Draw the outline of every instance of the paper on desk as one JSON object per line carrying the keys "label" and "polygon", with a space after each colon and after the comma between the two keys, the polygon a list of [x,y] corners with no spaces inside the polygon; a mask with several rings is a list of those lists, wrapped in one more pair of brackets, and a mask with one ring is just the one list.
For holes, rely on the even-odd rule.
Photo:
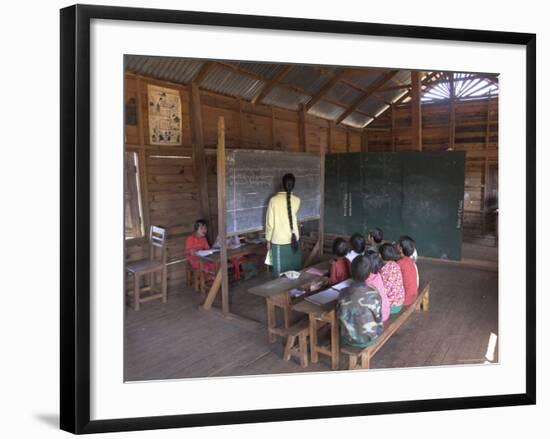
{"label": "paper on desk", "polygon": [[350,278],[351,279],[347,279],[339,283],[332,286],[332,288],[339,291],[351,285],[352,279]]}
{"label": "paper on desk", "polygon": [[300,277],[300,272],[292,270],[290,270],[280,274],[280,277],[284,277],[283,276],[289,279],[296,279]]}
{"label": "paper on desk", "polygon": [[322,276],[326,271],[327,270],[323,271],[319,269],[314,267],[311,267],[307,269],[306,272],[312,274]]}
{"label": "paper on desk", "polygon": [[301,295],[305,294],[305,290],[295,288],[295,289],[290,290],[290,296],[294,298],[297,297],[301,296]]}
{"label": "paper on desk", "polygon": [[214,253],[219,251],[219,249],[209,249],[205,250],[197,250],[196,253],[197,256],[201,256],[201,257],[210,255]]}
{"label": "paper on desk", "polygon": [[324,305],[338,299],[340,292],[332,287],[328,289],[320,292],[310,296],[305,299],[310,302],[320,305]]}

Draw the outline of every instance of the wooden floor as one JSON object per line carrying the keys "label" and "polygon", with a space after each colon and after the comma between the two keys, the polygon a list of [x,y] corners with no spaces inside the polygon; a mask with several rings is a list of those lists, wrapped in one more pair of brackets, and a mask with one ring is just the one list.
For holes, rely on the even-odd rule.
{"label": "wooden floor", "polygon": [[[272,344],[267,341],[265,306],[264,300],[246,292],[249,287],[265,281],[267,274],[262,277],[232,284],[230,289],[231,312],[239,317],[223,318],[218,310],[204,311],[199,308],[200,295],[187,289],[169,294],[168,303],[164,304],[157,301],[144,304],[138,313],[128,307],[125,318],[125,381],[160,379],[324,371],[330,371],[329,361],[321,356],[319,363],[304,369],[292,360],[288,362],[282,360],[282,340]],[[491,333],[498,335],[498,273],[493,269],[441,264],[428,261],[419,261],[419,268],[422,278],[432,280],[429,312],[415,312],[381,349],[371,362],[371,368],[413,367],[483,363]],[[346,368],[342,358],[341,369]],[[498,351],[494,359],[498,362]]]}

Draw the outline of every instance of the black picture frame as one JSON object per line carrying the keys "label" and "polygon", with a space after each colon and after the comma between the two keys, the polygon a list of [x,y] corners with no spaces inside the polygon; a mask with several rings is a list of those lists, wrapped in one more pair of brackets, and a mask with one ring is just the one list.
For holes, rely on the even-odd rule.
{"label": "black picture frame", "polygon": [[[307,419],[492,407],[536,404],[536,287],[535,283],[536,257],[536,173],[536,38],[536,34],[473,30],[275,17],[101,6],[75,5],[61,10],[60,30],[61,148],[61,239],[60,362],[60,428],[76,434],[122,431]],[[526,392],[517,394],[392,402],[212,413],[118,419],[90,420],[90,132],[90,23],[92,19],[119,20],[297,31],[445,40],[449,41],[499,43],[526,46],[526,147],[527,168],[526,219],[526,275]]]}

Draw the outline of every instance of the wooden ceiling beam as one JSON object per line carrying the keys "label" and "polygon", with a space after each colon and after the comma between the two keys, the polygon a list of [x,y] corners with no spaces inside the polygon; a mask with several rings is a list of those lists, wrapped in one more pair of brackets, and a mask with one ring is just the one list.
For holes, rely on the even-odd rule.
{"label": "wooden ceiling beam", "polygon": [[334,74],[330,80],[315,94],[312,97],[307,103],[305,107],[306,112],[308,111],[316,104],[339,82],[341,78],[347,74],[347,70],[343,69]]}
{"label": "wooden ceiling beam", "polygon": [[209,61],[211,62],[206,62],[202,65],[200,69],[193,79],[192,82],[193,82],[200,86],[200,83],[203,81],[214,66],[214,62]]}
{"label": "wooden ceiling beam", "polygon": [[270,80],[264,82],[264,86],[260,88],[256,95],[250,100],[252,104],[260,103],[269,93],[274,87],[278,85],[281,80],[286,76],[293,66],[291,65],[287,65],[281,70]]}
{"label": "wooden ceiling beam", "polygon": [[[432,72],[429,74],[422,80],[421,85],[423,86],[428,85],[433,78],[438,77],[436,76],[442,72]],[[410,90],[394,102],[393,105],[395,106],[403,102],[406,98],[410,96]],[[378,119],[387,113],[388,109],[392,107],[391,106],[377,116],[372,119],[374,120],[369,123],[371,124]]]}
{"label": "wooden ceiling beam", "polygon": [[337,124],[343,121],[347,117],[351,114],[375,92],[385,84],[400,71],[398,70],[393,70],[385,73],[371,84],[367,89],[364,94],[357,99],[344,113],[337,118],[336,123]]}

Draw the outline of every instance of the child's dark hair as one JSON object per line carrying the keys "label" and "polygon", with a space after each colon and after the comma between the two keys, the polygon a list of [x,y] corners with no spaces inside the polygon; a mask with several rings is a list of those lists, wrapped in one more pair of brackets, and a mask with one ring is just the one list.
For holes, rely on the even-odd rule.
{"label": "child's dark hair", "polygon": [[399,237],[399,244],[402,249],[402,251],[404,255],[409,257],[414,253],[415,249],[415,244],[414,240],[410,237],[406,235]]}
{"label": "child's dark hair", "polygon": [[365,256],[370,259],[371,265],[371,272],[375,274],[379,273],[384,264],[379,254],[379,253],[376,252],[372,250],[367,250]]}
{"label": "child's dark hair", "polygon": [[353,250],[357,253],[360,254],[364,253],[366,244],[365,238],[361,234],[357,233],[356,233],[351,236],[350,241],[350,245],[352,249]]}
{"label": "child's dark hair", "polygon": [[294,253],[298,250],[299,244],[295,233],[294,232],[294,228],[292,215],[291,200],[291,191],[293,190],[295,183],[295,177],[292,173],[288,173],[283,176],[282,181],[283,189],[285,190],[287,199],[287,211],[290,225],[291,233],[291,247]]}
{"label": "child's dark hair", "polygon": [[334,255],[341,257],[345,256],[348,252],[349,250],[349,246],[347,242],[342,238],[336,238],[333,243],[332,250]]}
{"label": "child's dark hair", "polygon": [[375,243],[379,244],[382,242],[383,238],[383,233],[381,229],[377,227],[369,231],[369,234],[375,242]]}
{"label": "child's dark hair", "polygon": [[401,258],[400,257],[399,253],[395,247],[395,246],[389,243],[386,243],[381,245],[379,251],[381,256],[384,261],[397,261]]}
{"label": "child's dark hair", "polygon": [[351,275],[353,279],[358,282],[363,282],[367,279],[371,272],[371,263],[369,258],[363,255],[358,255],[360,256],[355,257],[351,265]]}
{"label": "child's dark hair", "polygon": [[197,220],[196,220],[193,227],[194,227],[194,231],[197,231],[201,225],[206,226],[207,226],[207,223],[205,219],[199,219]]}

